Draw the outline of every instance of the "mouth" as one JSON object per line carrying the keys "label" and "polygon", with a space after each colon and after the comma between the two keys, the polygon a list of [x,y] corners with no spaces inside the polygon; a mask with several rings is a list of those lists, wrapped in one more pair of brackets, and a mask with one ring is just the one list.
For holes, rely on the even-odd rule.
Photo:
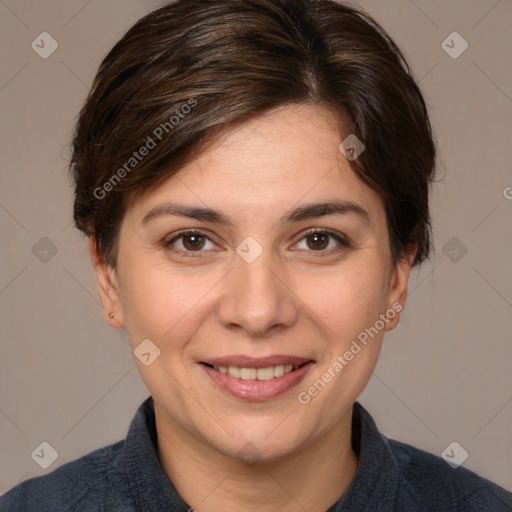
{"label": "mouth", "polygon": [[307,359],[291,356],[275,356],[267,358],[254,359],[243,356],[236,356],[227,358],[212,359],[198,363],[216,385],[233,396],[247,400],[256,401],[268,400],[279,396],[288,391],[300,382],[314,364],[314,360]]}
{"label": "mouth", "polygon": [[286,374],[297,370],[309,362],[305,362],[299,365],[288,364],[262,367],[258,368],[252,367],[227,366],[219,365],[214,365],[207,363],[200,363],[222,374],[226,374],[234,378],[244,380],[251,380],[266,381],[279,378]]}

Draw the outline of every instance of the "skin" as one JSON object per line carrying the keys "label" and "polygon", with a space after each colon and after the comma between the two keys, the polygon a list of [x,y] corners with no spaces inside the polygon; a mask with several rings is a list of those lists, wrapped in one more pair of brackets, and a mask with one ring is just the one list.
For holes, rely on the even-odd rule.
{"label": "skin", "polygon": [[[396,265],[392,262],[383,200],[359,179],[338,147],[342,139],[332,114],[316,106],[298,105],[279,108],[241,124],[163,184],[131,201],[121,226],[116,270],[102,264],[92,237],[89,246],[106,320],[113,327],[127,329],[133,351],[145,339],[149,339],[160,349],[160,356],[148,367],[135,358],[140,375],[154,399],[161,465],[184,500],[199,511],[324,511],[339,499],[357,473],[358,462],[350,444],[352,405],[366,385],[377,361],[384,332],[397,326],[398,314],[305,406],[298,401],[298,392],[306,391],[349,348],[353,340],[395,304],[405,305],[408,276],[416,248],[411,248]],[[235,354],[257,357],[279,354],[295,355],[316,361],[299,385],[269,401],[250,401],[234,397],[219,388],[202,369],[198,361]],[[353,213],[318,217],[282,225],[278,222],[291,209],[304,204],[338,199],[352,201],[368,211],[368,222]],[[219,210],[233,220],[233,226],[176,216],[160,216],[143,225],[141,220],[152,208],[167,201]],[[264,252],[250,264],[236,253],[237,247],[248,236],[255,238]],[[165,245],[181,229],[199,229],[212,239],[178,238],[166,250]],[[328,229],[350,240],[347,248],[331,237],[305,234],[309,228]],[[258,462],[244,460],[248,442],[255,446]]]}

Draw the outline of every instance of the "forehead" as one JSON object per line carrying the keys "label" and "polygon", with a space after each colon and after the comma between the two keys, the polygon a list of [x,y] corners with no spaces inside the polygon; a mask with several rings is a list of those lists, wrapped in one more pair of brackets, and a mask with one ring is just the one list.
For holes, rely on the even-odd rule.
{"label": "forehead", "polygon": [[141,221],[149,210],[162,203],[169,201],[198,206],[214,208],[236,218],[240,222],[266,218],[273,221],[274,213],[287,211],[300,204],[339,199],[359,204],[368,212],[371,220],[375,221],[384,213],[381,197],[358,178],[339,148],[342,139],[337,118],[329,111],[307,105],[293,105],[279,108],[249,120],[224,133],[214,144],[157,187],[146,193],[134,198],[128,213]]}

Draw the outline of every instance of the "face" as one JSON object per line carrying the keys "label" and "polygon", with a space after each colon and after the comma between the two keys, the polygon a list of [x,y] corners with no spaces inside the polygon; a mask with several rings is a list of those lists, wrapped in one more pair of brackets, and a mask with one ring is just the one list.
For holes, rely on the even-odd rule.
{"label": "face", "polygon": [[[378,358],[383,332],[396,326],[399,310],[404,306],[410,259],[392,264],[384,206],[380,196],[357,178],[339,148],[341,138],[331,113],[309,106],[285,106],[237,127],[215,145],[154,190],[137,197],[129,206],[120,230],[117,271],[99,265],[92,242],[91,246],[107,322],[128,331],[133,352],[146,354],[135,362],[153,400],[160,429],[179,432],[229,457],[235,457],[251,442],[262,458],[270,460],[290,454],[325,436],[351,414],[352,405],[367,383]],[[115,312],[115,321],[108,318],[108,312]]]}

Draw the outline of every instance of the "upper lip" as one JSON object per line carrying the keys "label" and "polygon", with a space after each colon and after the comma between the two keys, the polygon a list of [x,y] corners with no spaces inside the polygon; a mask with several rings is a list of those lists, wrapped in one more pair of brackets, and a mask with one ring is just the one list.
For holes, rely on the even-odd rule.
{"label": "upper lip", "polygon": [[258,358],[250,357],[243,355],[234,355],[215,358],[210,358],[200,362],[215,366],[226,366],[252,368],[262,368],[280,365],[291,365],[298,366],[313,360],[311,359],[288,355],[276,355]]}

